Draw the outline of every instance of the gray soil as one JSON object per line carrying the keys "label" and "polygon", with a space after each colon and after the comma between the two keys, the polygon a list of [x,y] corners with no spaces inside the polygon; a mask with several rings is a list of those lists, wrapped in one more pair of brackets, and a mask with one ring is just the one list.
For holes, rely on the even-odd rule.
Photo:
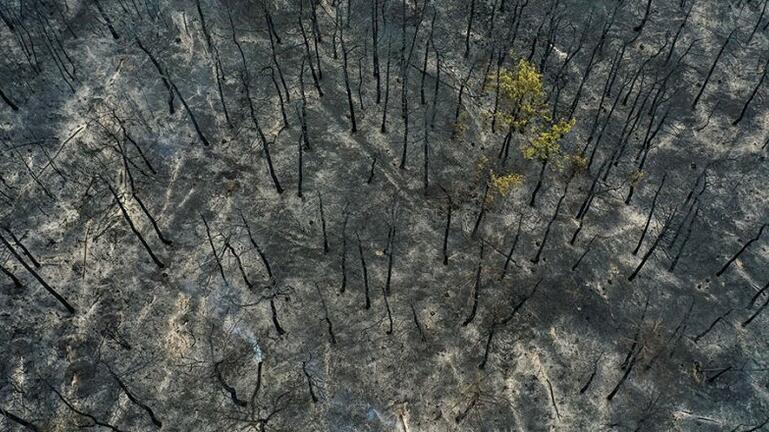
{"label": "gray soil", "polygon": [[[0,431],[540,431],[769,431],[769,289],[769,166],[767,162],[769,9],[766,0],[335,0],[279,0],[5,0],[0,3],[0,267]],[[535,132],[513,133],[505,155],[506,126],[492,125],[498,52],[506,53],[502,68],[528,58],[543,72],[548,104],[558,119],[574,118],[577,126],[562,140],[563,156],[547,164],[533,205],[529,205],[543,166],[520,153]],[[525,176],[510,195],[484,199],[489,170]],[[381,98],[378,104],[374,52],[378,54]],[[389,100],[384,104],[388,56],[390,65]],[[571,155],[593,159],[581,170]],[[278,194],[265,151],[282,191]]]}

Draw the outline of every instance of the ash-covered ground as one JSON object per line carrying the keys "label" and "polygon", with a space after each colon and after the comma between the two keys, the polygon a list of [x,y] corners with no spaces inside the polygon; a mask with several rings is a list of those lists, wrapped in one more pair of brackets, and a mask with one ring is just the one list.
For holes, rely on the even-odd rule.
{"label": "ash-covered ground", "polygon": [[[4,0],[0,8],[0,431],[247,431],[758,431],[769,427],[767,324],[769,320],[769,201],[767,193],[769,21],[768,1],[706,0]],[[559,143],[560,153],[546,161],[526,159],[522,151],[537,133],[509,131],[498,89],[500,71],[513,70],[522,58],[542,72],[549,116],[577,123]],[[496,193],[490,172],[523,176],[509,194]]]}

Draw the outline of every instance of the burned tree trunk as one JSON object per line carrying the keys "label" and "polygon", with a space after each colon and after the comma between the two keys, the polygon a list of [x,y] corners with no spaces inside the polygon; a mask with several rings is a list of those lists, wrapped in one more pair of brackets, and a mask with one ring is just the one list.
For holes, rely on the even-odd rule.
{"label": "burned tree trunk", "polygon": [[756,236],[745,243],[740,250],[729,259],[716,274],[717,277],[720,277],[730,266],[734,261],[738,259],[741,254],[745,252],[748,247],[760,238],[764,230],[769,224],[764,224],[760,227]]}
{"label": "burned tree trunk", "polygon": [[315,286],[319,296],[324,313],[324,320],[327,325],[327,329],[330,339],[331,344],[334,345],[336,344],[336,337],[333,329],[333,325],[330,319],[328,308],[324,297],[318,284],[316,282]]}
{"label": "burned tree trunk", "polygon": [[165,268],[165,264],[156,256],[149,245],[136,227],[114,188],[105,179],[104,182],[108,187],[118,205],[125,220],[134,234],[140,242],[158,268],[162,269]]}
{"label": "burned tree trunk", "polygon": [[174,101],[175,94],[173,89],[170,84],[170,80],[167,74],[156,59],[151,53],[151,52],[144,47],[138,37],[136,40],[137,44],[142,51],[145,52],[153,64],[160,75],[165,86],[169,94],[168,103],[169,108],[169,112],[172,116],[175,112]]}
{"label": "burned tree trunk", "polygon": [[466,31],[465,40],[465,45],[464,58],[468,58],[470,51],[470,34],[472,30],[473,20],[474,22],[476,4],[476,0],[470,0],[470,9],[468,19],[468,23]]}
{"label": "burned tree trunk", "polygon": [[645,10],[644,15],[641,22],[636,26],[632,29],[636,32],[641,32],[644,27],[647,23],[650,13],[652,4],[652,0],[648,0],[646,6]]}
{"label": "burned tree trunk", "polygon": [[[48,293],[54,296],[59,303],[61,303],[70,314],[75,314],[76,310],[70,305],[66,299],[62,296],[51,286],[25,261],[5,238],[0,233],[0,240],[3,244],[20,264],[43,286]],[[18,281],[15,277],[11,279],[16,283]],[[8,272],[7,275],[11,272]]]}
{"label": "burned tree trunk", "polygon": [[363,282],[364,286],[365,302],[365,309],[370,309],[371,305],[369,293],[368,272],[365,260],[362,244],[359,236],[356,231],[356,235],[357,241],[359,254],[361,263]]}
{"label": "burned tree trunk", "polygon": [[443,258],[443,264],[448,266],[448,258],[449,260],[448,251],[448,240],[450,229],[451,224],[452,206],[452,201],[450,196],[445,189],[441,188],[446,196],[447,200],[447,213],[446,224],[444,232],[443,246],[442,250]]}
{"label": "burned tree trunk", "polygon": [[704,81],[693,102],[691,106],[692,109],[695,109],[708,84],[711,77],[720,59],[736,30],[735,27],[730,33],[725,41],[721,46],[706,76]]}
{"label": "burned tree trunk", "polygon": [[[749,97],[745,103],[739,115],[732,123],[733,126],[735,126],[741,122],[749,107],[765,80],[769,71],[769,60],[768,58],[766,63],[765,63],[763,72],[758,82],[752,91]],[[769,3],[769,1],[765,2],[765,8],[767,3]]]}
{"label": "burned tree trunk", "polygon": [[633,272],[628,276],[628,281],[633,281],[647,261],[652,255],[667,232],[673,219],[677,212],[677,206],[671,213],[666,220],[660,232],[655,240],[652,244],[649,249],[643,257],[641,261]]}
{"label": "burned tree trunk", "polygon": [[530,260],[534,265],[538,264],[550,233],[552,225],[555,221],[559,213],[561,205],[566,196],[568,188],[569,183],[567,183],[563,193],[559,199],[552,217],[548,223],[544,234],[542,239],[538,250],[535,256]]}
{"label": "burned tree trunk", "polygon": [[152,422],[157,428],[162,428],[162,423],[157,417],[152,409],[147,405],[136,398],[128,388],[126,384],[116,375],[108,365],[109,372],[118,384],[121,389],[130,401],[145,411],[146,411]]}
{"label": "burned tree trunk", "polygon": [[0,89],[0,98],[14,111],[18,111],[19,107]]}
{"label": "burned tree trunk", "polygon": [[664,185],[667,173],[666,172],[663,176],[659,186],[654,194],[650,211],[643,229],[642,234],[638,241],[637,245],[633,251],[633,255],[637,255],[640,248],[647,233],[653,214],[655,210],[658,197],[661,190]]}
{"label": "burned tree trunk", "polygon": [[472,295],[473,301],[471,310],[469,314],[462,324],[462,326],[466,326],[470,324],[474,319],[477,311],[479,301],[479,297],[481,285],[481,278],[482,266],[484,255],[484,245],[482,241],[481,244],[478,265],[476,272],[475,278],[475,282]]}
{"label": "burned tree trunk", "polygon": [[10,421],[19,425],[31,431],[38,432],[42,430],[35,424],[5,409],[0,408],[0,413],[4,416]]}
{"label": "burned tree trunk", "polygon": [[247,407],[247,402],[239,398],[237,394],[236,389],[226,383],[222,374],[220,368],[222,361],[219,361],[214,364],[214,366],[216,377],[221,386],[227,391],[231,399],[234,404],[240,407]]}
{"label": "burned tree trunk", "polygon": [[353,101],[348,70],[348,51],[346,47],[344,35],[343,32],[340,36],[341,46],[343,61],[343,71],[345,87],[346,91],[351,124],[351,132],[353,133],[357,132],[357,125]]}

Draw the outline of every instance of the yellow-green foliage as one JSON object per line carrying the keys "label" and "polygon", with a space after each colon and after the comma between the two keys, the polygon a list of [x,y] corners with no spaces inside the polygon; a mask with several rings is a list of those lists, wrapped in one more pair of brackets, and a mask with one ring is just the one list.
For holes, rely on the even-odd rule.
{"label": "yellow-green foliage", "polygon": [[575,172],[581,173],[586,171],[589,163],[588,159],[582,155],[578,154],[573,154],[571,158]]}
{"label": "yellow-green foliage", "polygon": [[537,159],[544,162],[560,155],[561,150],[560,141],[564,135],[568,133],[574,126],[576,122],[572,119],[567,121],[561,120],[553,124],[547,129],[540,131],[531,143],[523,148],[523,154],[526,159]]}
{"label": "yellow-green foliage", "polygon": [[524,178],[522,175],[515,173],[511,173],[506,175],[498,176],[492,170],[491,175],[491,186],[496,193],[504,197],[508,195],[511,191],[522,183]]}
{"label": "yellow-green foliage", "polygon": [[645,176],[645,172],[641,170],[637,170],[630,174],[629,180],[630,184],[634,186],[638,184]]}
{"label": "yellow-green foliage", "polygon": [[457,121],[454,123],[452,133],[452,138],[455,138],[463,136],[467,130],[468,127],[467,122],[468,118],[467,114],[463,111],[460,115]]}
{"label": "yellow-green foliage", "polygon": [[514,69],[501,69],[499,83],[502,109],[499,115],[502,122],[510,126],[516,131],[521,132],[533,121],[539,119],[549,120],[546,111],[546,96],[543,86],[543,79],[542,75],[533,64],[522,58]]}

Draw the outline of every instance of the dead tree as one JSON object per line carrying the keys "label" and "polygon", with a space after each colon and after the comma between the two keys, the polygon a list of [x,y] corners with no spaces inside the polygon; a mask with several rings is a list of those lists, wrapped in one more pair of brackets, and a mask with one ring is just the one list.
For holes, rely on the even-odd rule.
{"label": "dead tree", "polygon": [[112,37],[116,40],[120,38],[119,34],[116,31],[109,16],[105,12],[99,0],[94,0],[93,2],[102,18],[106,23]]}
{"label": "dead tree", "polygon": [[474,70],[475,64],[477,63],[473,62],[470,67],[467,74],[461,82],[460,87],[458,94],[457,104],[455,112],[454,123],[456,125],[459,119],[460,112],[463,105],[463,97],[465,90]]}
{"label": "dead tree", "polygon": [[[309,61],[309,65],[314,84],[319,97],[322,97],[324,94],[321,87],[319,82],[319,78],[312,60],[312,56],[309,43],[305,29],[303,23],[303,7],[304,1],[300,1],[300,13],[298,17],[298,22],[302,37],[305,50],[305,58]],[[320,67],[320,64],[317,65]]]}
{"label": "dead tree", "polygon": [[514,305],[510,313],[500,319],[496,319],[492,322],[486,342],[482,362],[478,365],[479,369],[485,369],[492,346],[493,338],[497,330],[507,325],[516,316],[519,311],[525,304],[536,292],[543,279],[540,278],[535,284],[530,293],[526,295],[518,302]]}
{"label": "dead tree", "polygon": [[427,68],[429,53],[429,48],[433,37],[435,22],[437,12],[434,8],[431,24],[430,33],[424,45],[424,53],[423,60],[420,83],[420,105],[426,105],[425,90],[425,83],[427,72]]}
{"label": "dead tree", "polygon": [[557,203],[556,208],[552,217],[548,223],[539,247],[535,256],[530,260],[534,265],[538,264],[540,260],[542,252],[543,251],[551,230],[552,225],[555,221],[559,213],[562,203],[566,196],[568,189],[569,183],[567,182],[563,192]]}
{"label": "dead tree", "polygon": [[170,83],[186,111],[201,142],[206,146],[211,146],[208,140],[203,133],[203,132],[199,125],[195,116],[191,109],[172,80]]}
{"label": "dead tree", "polygon": [[109,366],[107,366],[109,372],[115,380],[120,388],[126,396],[131,402],[139,407],[145,411],[148,415],[153,424],[158,428],[162,428],[162,423],[157,417],[154,412],[149,406],[137,399],[135,395],[129,390],[127,386]]}
{"label": "dead tree", "polygon": [[309,392],[313,403],[317,403],[319,400],[314,390],[315,386],[314,382],[311,376],[307,370],[306,362],[302,361],[302,370],[304,375],[307,380]]}
{"label": "dead tree", "polygon": [[686,25],[693,10],[694,5],[691,5],[684,18],[678,28],[673,38],[670,49],[665,59],[664,64],[667,65],[671,58],[681,34]]}
{"label": "dead tree", "polygon": [[482,241],[479,254],[479,259],[475,277],[475,282],[473,290],[472,297],[473,301],[471,310],[469,314],[462,324],[462,326],[467,326],[474,320],[478,307],[481,284],[481,280],[482,266],[484,255],[484,244]]}
{"label": "dead tree", "polygon": [[300,138],[298,142],[297,148],[298,154],[298,172],[297,193],[297,197],[302,198],[303,173],[303,141],[300,133]]}
{"label": "dead tree", "polygon": [[[41,284],[48,293],[54,296],[59,303],[61,303],[70,314],[75,314],[76,312],[75,308],[69,304],[67,300],[62,296],[50,285],[42,277],[34,268],[32,268],[4,237],[0,233],[0,240],[3,244],[20,264]],[[13,281],[16,283],[18,279]],[[11,273],[9,272],[5,274]]]}
{"label": "dead tree", "polygon": [[342,227],[342,231],[341,238],[342,236],[341,266],[342,280],[341,282],[340,293],[344,293],[346,289],[347,282],[346,261],[347,254],[346,250],[347,240],[346,234],[346,230],[349,214],[345,208],[344,214],[344,218]]}
{"label": "dead tree", "polygon": [[0,265],[0,272],[1,272],[7,276],[13,283],[15,288],[19,289],[23,289],[25,286],[17,276],[15,275],[9,270],[2,265]]}
{"label": "dead tree", "polygon": [[249,279],[241,258],[229,241],[229,239],[225,239],[224,243],[224,247],[225,251],[229,251],[235,258],[243,280],[250,290],[254,291],[255,289],[254,285]]}
{"label": "dead tree", "polygon": [[523,213],[519,213],[519,217],[516,232],[510,249],[506,257],[505,263],[504,265],[499,279],[502,280],[506,275],[509,265],[512,260],[512,256],[514,252],[518,242],[520,236],[523,217]]}
{"label": "dead tree", "polygon": [[329,247],[326,229],[326,222],[322,198],[320,192],[317,192],[318,196],[319,203],[319,207],[321,222],[322,233],[323,239],[323,249],[324,255],[328,253]]}
{"label": "dead tree", "polygon": [[343,32],[340,35],[341,47],[343,62],[343,71],[345,87],[346,91],[351,124],[351,132],[353,133],[357,132],[357,125],[352,95],[348,70],[348,53],[356,48],[354,47],[348,51],[345,44],[345,40]]}
{"label": "dead tree", "polygon": [[393,217],[393,222],[388,234],[388,242],[386,250],[388,259],[387,271],[385,287],[385,292],[388,297],[391,291],[391,286],[392,272],[394,260],[394,252],[396,232],[395,217]]}
{"label": "dead tree", "polygon": [[528,204],[531,207],[535,207],[537,194],[541,188],[546,170],[550,158],[546,159],[540,160],[541,166],[537,182],[532,192],[532,194]]}
{"label": "dead tree", "polygon": [[269,299],[271,314],[271,319],[276,330],[279,336],[283,336],[286,332],[282,327],[279,322],[277,313],[277,309],[275,303],[276,294],[272,294]]}
{"label": "dead tree", "polygon": [[642,345],[635,350],[631,351],[630,356],[627,362],[627,366],[624,368],[624,372],[622,376],[610,393],[609,393],[606,398],[609,402],[614,398],[624,383],[625,383],[633,369],[638,359],[638,356],[643,347]]}
{"label": "dead tree", "polygon": [[380,130],[381,133],[387,133],[387,115],[389,98],[390,88],[390,77],[391,55],[391,40],[388,34],[387,54],[387,58],[386,63],[384,99],[383,103],[382,114],[382,120]]}
{"label": "dead tree", "polygon": [[[683,251],[685,248],[691,236],[693,230],[693,226],[696,220],[700,209],[698,205],[694,212],[685,234],[677,252],[671,263],[671,264],[668,270],[671,272],[674,271],[676,266],[679,261]],[[671,244],[672,245],[675,241],[675,236]]]}
{"label": "dead tree", "polygon": [[623,2],[619,1],[616,5],[603,27],[598,41],[595,45],[588,60],[586,67],[570,108],[568,118],[571,119],[581,98],[582,92],[585,84],[590,76],[592,70],[595,65],[596,57],[603,48],[609,32],[614,24],[618,10]]}
{"label": "dead tree", "polygon": [[[760,78],[744,105],[739,115],[732,123],[733,126],[735,126],[741,122],[749,107],[759,90],[763,84],[769,71],[769,57],[764,65],[764,69]],[[764,4],[764,8],[769,1],[769,0]]]}
{"label": "dead tree", "polygon": [[14,243],[22,252],[32,263],[35,268],[39,268],[42,266],[39,262],[29,250],[17,236],[7,227],[3,227],[3,230],[10,236]]}
{"label": "dead tree", "polygon": [[233,403],[239,407],[247,407],[248,403],[238,397],[236,389],[228,384],[225,380],[221,371],[220,367],[223,362],[222,359],[214,364],[215,373],[217,380],[222,387],[228,392]]}
{"label": "dead tree", "polygon": [[242,65],[241,76],[241,80],[246,94],[245,94],[248,105],[250,118],[257,132],[264,151],[269,173],[275,188],[278,194],[282,194],[283,190],[275,172],[271,156],[269,150],[269,143],[261,127],[257,117],[251,96],[250,81],[250,75],[248,71],[248,65],[239,42],[234,32],[233,27],[233,39],[240,53]]}
{"label": "dead tree", "polygon": [[427,113],[426,108],[423,112],[423,192],[426,196],[428,191],[429,185],[429,155],[430,151],[429,144],[429,135]]}
{"label": "dead tree", "polygon": [[648,0],[645,10],[644,15],[641,21],[638,25],[633,28],[633,31],[637,32],[641,32],[647,23],[650,13],[652,4],[652,0]]}
{"label": "dead tree", "polygon": [[362,244],[358,233],[356,231],[356,236],[357,240],[358,248],[361,264],[363,280],[364,285],[365,303],[365,309],[370,309],[371,305],[369,293],[368,273],[363,250]]}
{"label": "dead tree", "polygon": [[763,20],[767,7],[768,4],[769,6],[769,0],[764,0],[763,6],[755,25],[752,30],[748,37],[747,42],[749,45],[752,40],[760,25]]}
{"label": "dead tree", "polygon": [[745,327],[751,323],[768,305],[769,307],[769,297],[768,295],[766,299],[764,302],[748,319],[741,323],[741,327]]}
{"label": "dead tree", "polygon": [[304,144],[306,149],[310,151],[310,146],[307,122],[307,99],[305,91],[304,78],[304,68],[305,60],[303,57],[301,64],[299,77],[301,102],[300,117],[301,133]]}
{"label": "dead tree", "polygon": [[373,67],[372,72],[376,82],[376,104],[380,104],[381,92],[381,80],[379,56],[379,20],[378,16],[379,10],[379,0],[372,0],[372,6],[371,10],[372,16],[371,20],[372,24],[372,55]]}
{"label": "dead tree", "polygon": [[448,266],[448,240],[450,229],[451,224],[452,206],[452,201],[450,196],[446,190],[441,187],[447,199],[447,213],[446,224],[444,232],[443,246],[442,250],[443,258],[443,264]]}
{"label": "dead tree", "polygon": [[327,329],[329,336],[331,344],[336,345],[336,337],[333,329],[333,325],[330,319],[329,312],[325,299],[318,284],[316,282],[315,286],[319,296],[323,310],[324,314],[324,320],[327,325]]}
{"label": "dead tree", "polygon": [[745,243],[740,250],[729,259],[716,274],[717,277],[720,277],[731,265],[734,261],[738,259],[741,254],[745,252],[746,249],[760,238],[764,230],[769,224],[764,223],[759,229],[757,235]]}
{"label": "dead tree", "polygon": [[673,219],[675,217],[678,208],[676,207],[667,218],[659,233],[657,237],[643,257],[641,261],[633,272],[628,276],[628,281],[633,281],[647,261],[653,254],[656,249],[657,248],[669,229]]}
{"label": "dead tree", "polygon": [[61,393],[52,386],[48,384],[51,389],[58,397],[64,404],[69,410],[75,413],[80,416],[84,417],[88,419],[92,422],[92,426],[99,426],[110,429],[115,432],[122,432],[123,430],[111,424],[104,421],[100,420],[94,416],[86,412],[76,408],[72,403],[65,399]]}
{"label": "dead tree", "polygon": [[585,249],[573,266],[571,267],[571,271],[575,271],[582,261],[592,249],[591,248],[592,245],[594,241],[597,237],[597,234],[590,239],[590,240],[586,246]]}
{"label": "dead tree", "polygon": [[415,308],[413,304],[409,304],[412,312],[412,317],[415,325],[420,335],[420,339],[422,342],[426,342],[426,338],[421,324],[419,320],[418,315]]}
{"label": "dead tree", "polygon": [[228,281],[219,257],[219,254],[213,242],[213,238],[211,234],[210,228],[207,221],[205,217],[201,214],[201,218],[204,224],[205,229],[208,241],[210,246],[221,277],[225,286],[229,285]]}
{"label": "dead tree", "polygon": [[156,256],[149,245],[139,231],[130,217],[119,196],[110,183],[106,180],[102,179],[109,189],[118,205],[125,220],[134,234],[140,242],[158,268],[161,269],[165,268],[165,264]]}
{"label": "dead tree", "polygon": [[262,375],[263,361],[260,359],[257,364],[256,382],[255,387],[251,395],[250,403],[252,410],[252,417],[255,413],[256,405],[256,400],[260,391],[262,382]]}
{"label": "dead tree", "polygon": [[36,432],[41,431],[40,427],[30,421],[23,418],[5,409],[0,408],[0,413],[4,416],[10,421],[19,425],[31,431]]}
{"label": "dead tree", "polygon": [[[281,41],[274,28],[271,16],[264,3],[262,3],[264,10],[265,19],[267,23],[269,31],[268,30],[271,52],[271,58],[279,77],[284,93],[285,93],[286,103],[290,103],[291,99],[282,69],[278,61],[276,49],[275,45],[277,41],[280,45]],[[242,50],[235,35],[234,26],[230,15],[230,23],[234,41],[239,50],[242,58],[243,56]]]}
{"label": "dead tree", "polygon": [[19,107],[0,89],[0,98],[14,111],[18,111]]}
{"label": "dead tree", "polygon": [[472,30],[473,20],[474,22],[476,4],[476,0],[470,0],[470,9],[468,19],[468,21],[465,38],[465,45],[464,58],[468,58],[470,51],[470,34]]}
{"label": "dead tree", "polygon": [[729,34],[725,41],[721,46],[710,68],[709,69],[704,81],[693,102],[691,106],[692,109],[695,109],[710,80],[711,77],[721,57],[735,32],[737,28],[735,27]]}
{"label": "dead tree", "polygon": [[[284,128],[289,128],[289,125],[287,117],[284,98],[278,83],[275,77],[275,69],[272,65],[267,67],[262,70],[269,70],[271,81],[272,81],[279,99],[279,103],[281,111],[281,115],[283,119]],[[306,102],[307,101],[303,100],[302,109],[303,109],[302,118],[303,123],[306,109]],[[306,130],[306,125],[304,122],[303,126]]]}
{"label": "dead tree", "polygon": [[699,340],[706,335],[714,328],[716,324],[725,320],[728,315],[734,310],[730,309],[724,313],[714,320],[709,326],[709,327],[702,332],[698,334],[692,339],[697,344]]}
{"label": "dead tree", "polygon": [[175,94],[173,89],[170,83],[170,79],[167,74],[156,59],[149,50],[144,47],[139,39],[137,37],[136,41],[138,46],[149,58],[162,78],[163,83],[167,90],[169,94],[168,100],[169,112],[172,116],[175,112],[175,108],[174,103]]}
{"label": "dead tree", "polygon": [[636,256],[640,248],[647,233],[652,218],[655,210],[658,197],[661,190],[664,185],[667,173],[665,173],[653,197],[652,202],[651,208],[648,215],[646,222],[643,229],[642,234],[638,241],[637,245],[633,251],[633,255]]}
{"label": "dead tree", "polygon": [[148,209],[137,193],[135,184],[126,153],[122,146],[118,144],[124,163],[124,169],[129,181],[129,186],[131,191],[131,195],[140,207],[145,216],[149,219],[155,233],[159,240],[166,245],[172,246],[173,242],[165,237],[160,229],[156,220],[151,214]]}
{"label": "dead tree", "polygon": [[386,334],[389,335],[393,334],[393,327],[394,323],[391,309],[389,301],[389,295],[386,288],[382,287],[382,292],[389,324]]}
{"label": "dead tree", "polygon": [[471,237],[475,238],[479,230],[482,221],[486,211],[486,207],[488,194],[490,187],[491,181],[487,179],[484,189],[484,191],[479,204],[480,208],[473,229],[471,233]]}

